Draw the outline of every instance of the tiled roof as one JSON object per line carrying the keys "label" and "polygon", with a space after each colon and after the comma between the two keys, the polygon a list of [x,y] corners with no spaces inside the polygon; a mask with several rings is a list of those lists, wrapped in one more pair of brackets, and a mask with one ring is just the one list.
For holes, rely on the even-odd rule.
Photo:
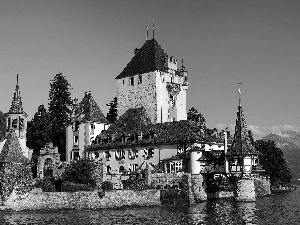
{"label": "tiled roof", "polygon": [[132,76],[132,75],[141,74],[154,71],[156,70],[165,71],[167,70],[167,67],[165,63],[167,60],[168,56],[154,38],[150,40],[147,40],[141,48],[136,50],[136,52],[134,56],[124,69],[115,79],[119,79]]}
{"label": "tiled roof", "polygon": [[4,162],[21,163],[29,163],[30,161],[23,155],[22,150],[17,137],[14,130],[13,130],[8,134],[7,139],[0,154],[0,162]]}
{"label": "tiled roof", "polygon": [[245,118],[243,111],[242,106],[239,106],[238,109],[236,122],[234,138],[233,142],[230,149],[228,150],[227,154],[230,155],[244,155],[255,154],[259,154],[259,153],[254,147],[251,142]]}
{"label": "tiled roof", "polygon": [[[132,146],[144,144],[162,144],[183,142],[190,143],[197,141],[220,142],[220,139],[215,138],[206,134],[201,133],[201,128],[194,122],[185,120],[170,122],[152,124],[146,114],[144,108],[136,108],[134,109],[130,109],[123,114],[120,118],[105,131],[104,131],[96,137],[96,142],[100,140],[100,144],[93,144],[88,147],[90,150],[95,149],[120,147],[125,146]],[[111,137],[111,142],[105,143],[102,141],[107,139]],[[122,139],[126,139],[126,141],[122,143]]]}
{"label": "tiled roof", "polygon": [[91,94],[92,93],[85,93],[85,95],[81,102],[79,104],[75,111],[75,115],[78,116],[80,116],[82,121],[87,121],[104,123],[108,123],[107,119],[106,118],[102,112],[94,99]]}

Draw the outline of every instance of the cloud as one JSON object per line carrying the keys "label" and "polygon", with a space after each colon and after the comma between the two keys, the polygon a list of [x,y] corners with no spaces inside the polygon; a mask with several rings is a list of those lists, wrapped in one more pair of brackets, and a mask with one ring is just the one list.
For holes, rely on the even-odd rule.
{"label": "cloud", "polygon": [[[269,134],[275,134],[283,137],[287,137],[290,135],[283,133],[286,131],[295,131],[299,132],[300,131],[300,127],[296,127],[292,125],[283,124],[285,125],[269,126],[260,126],[262,127],[255,125],[247,125],[248,129],[252,131],[253,135],[256,140],[261,138]],[[235,128],[235,124],[231,124],[227,125],[222,123],[220,123],[216,125],[216,128],[219,130],[225,129],[227,126],[232,134],[234,134]]]}

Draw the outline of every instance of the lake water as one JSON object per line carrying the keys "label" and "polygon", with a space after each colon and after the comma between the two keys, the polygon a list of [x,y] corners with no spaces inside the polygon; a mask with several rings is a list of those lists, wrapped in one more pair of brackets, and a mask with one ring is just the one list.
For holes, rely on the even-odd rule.
{"label": "lake water", "polygon": [[79,225],[90,224],[141,224],[145,225],[150,224],[170,224],[174,225],[179,224],[258,224],[300,224],[300,185],[297,190],[291,192],[281,193],[265,198],[261,198],[256,202],[251,203],[235,202],[231,200],[219,200],[212,202],[206,202],[187,207],[165,207],[137,208],[117,210],[111,210],[67,211],[51,213],[32,212],[20,213],[5,213],[1,212],[0,217],[0,224],[75,224]]}

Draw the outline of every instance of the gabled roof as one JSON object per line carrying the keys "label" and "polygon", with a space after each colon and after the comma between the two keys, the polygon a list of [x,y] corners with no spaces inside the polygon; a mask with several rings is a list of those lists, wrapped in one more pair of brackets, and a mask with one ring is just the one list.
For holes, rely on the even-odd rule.
{"label": "gabled roof", "polygon": [[247,126],[245,118],[241,104],[240,106],[239,104],[238,109],[236,123],[235,130],[234,139],[232,144],[231,147],[227,153],[229,155],[244,155],[259,154],[259,153],[254,147],[251,142],[250,136],[249,135]]}
{"label": "gabled roof", "polygon": [[154,71],[156,70],[165,71],[167,70],[167,67],[165,63],[167,60],[168,56],[154,38],[150,40],[147,40],[144,44],[140,49],[136,49],[134,57],[131,60],[124,69],[115,79],[119,79],[132,76],[137,74],[141,74]]}
{"label": "gabled roof", "polygon": [[75,110],[75,114],[76,116],[80,116],[82,121],[87,121],[104,123],[108,123],[107,119],[106,118],[102,112],[94,99],[91,94],[92,93],[85,93],[85,95],[82,100],[79,104],[77,108]]}
{"label": "gabled roof", "polygon": [[30,161],[23,155],[22,150],[17,137],[14,130],[13,130],[8,134],[7,139],[0,154],[0,162],[19,163],[29,163]]}

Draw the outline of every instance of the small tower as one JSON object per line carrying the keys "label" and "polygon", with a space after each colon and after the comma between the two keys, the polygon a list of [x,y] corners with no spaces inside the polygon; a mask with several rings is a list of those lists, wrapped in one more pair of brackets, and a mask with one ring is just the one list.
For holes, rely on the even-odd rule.
{"label": "small tower", "polygon": [[229,172],[234,173],[239,173],[242,175],[246,173],[250,173],[255,171],[258,164],[258,156],[259,152],[255,149],[251,142],[250,136],[249,135],[247,126],[241,103],[241,99],[240,82],[239,85],[239,103],[236,122],[235,129],[234,139],[232,145],[227,154],[227,159],[229,162]]}
{"label": "small tower", "polygon": [[17,73],[17,82],[11,106],[9,110],[6,114],[6,125],[7,131],[8,133],[13,130],[15,131],[16,136],[18,139],[22,149],[24,156],[30,159],[31,157],[31,151],[26,145],[26,141],[27,121],[27,116],[28,116],[25,112],[23,108],[22,103],[18,81],[19,76]]}
{"label": "small tower", "polygon": [[73,108],[72,122],[66,129],[66,161],[69,162],[80,158],[85,156],[85,148],[90,145],[91,145],[97,135],[101,133],[101,131],[106,129],[109,127],[108,122],[90,92],[89,93],[85,92],[85,94],[81,102],[78,104],[76,98]]}

